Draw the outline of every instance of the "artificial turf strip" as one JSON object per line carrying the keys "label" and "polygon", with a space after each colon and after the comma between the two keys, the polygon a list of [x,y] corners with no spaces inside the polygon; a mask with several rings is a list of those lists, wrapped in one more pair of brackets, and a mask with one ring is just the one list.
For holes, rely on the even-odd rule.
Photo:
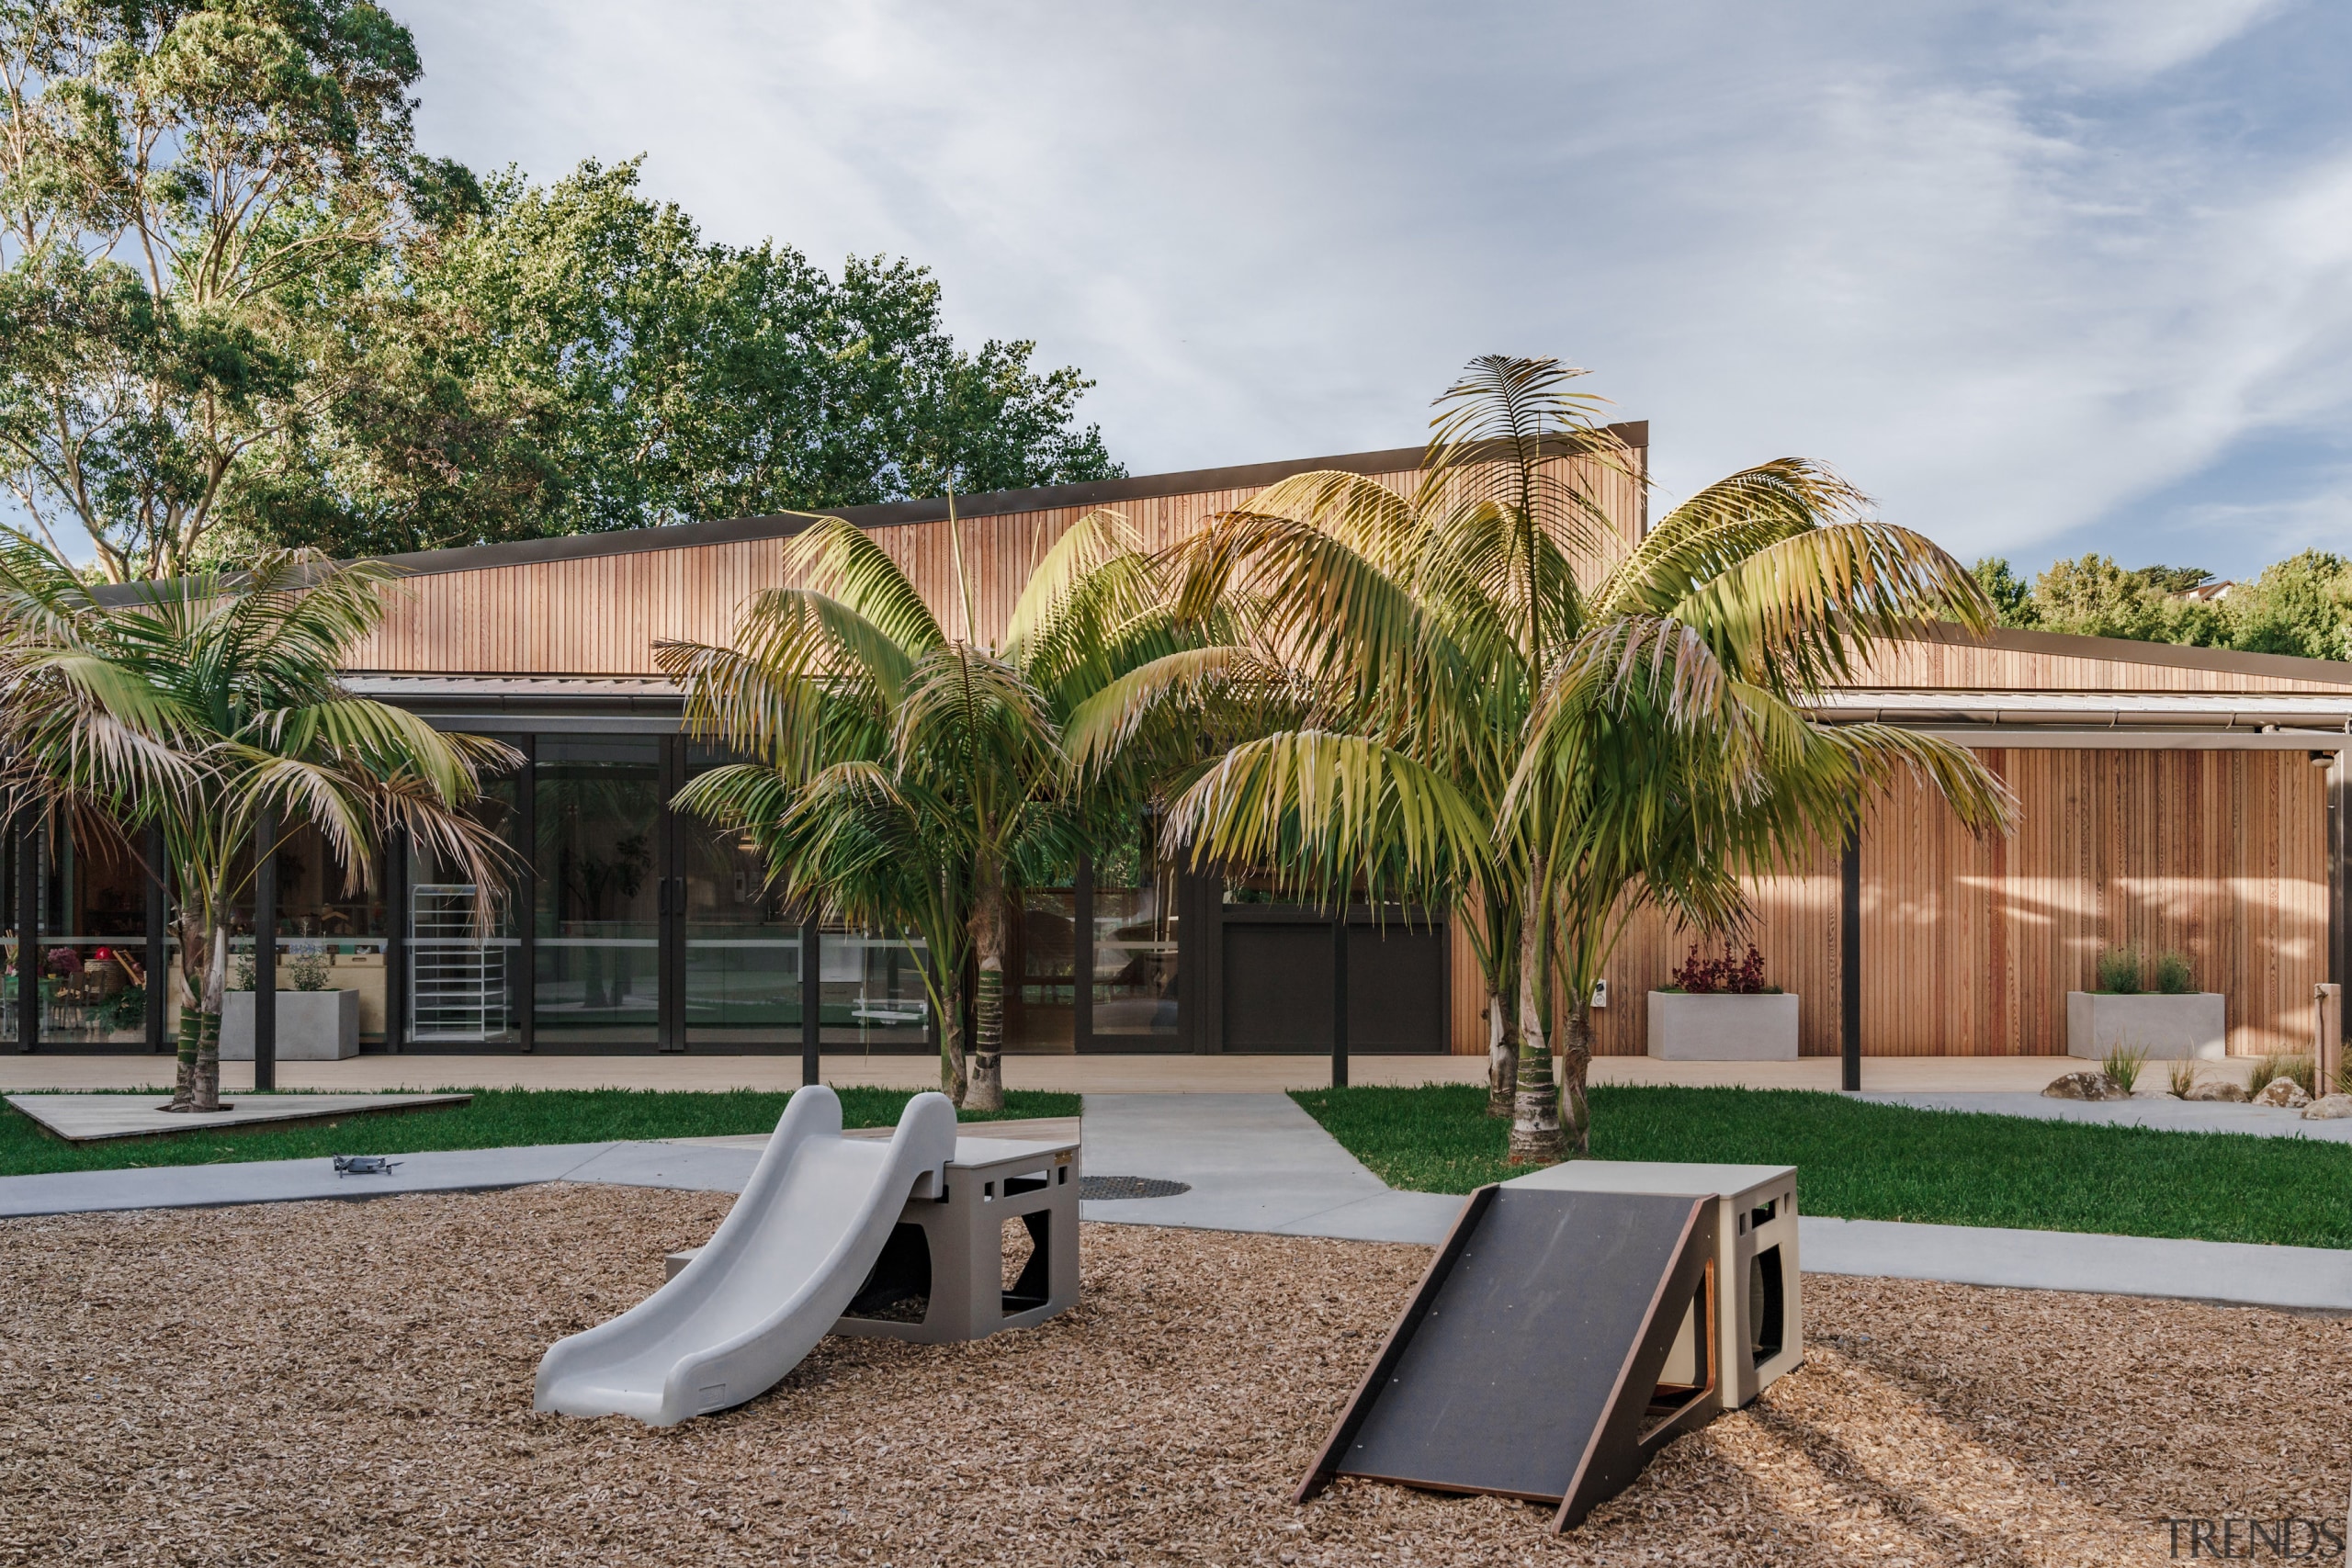
{"label": "artificial turf strip", "polygon": [[[790,1096],[787,1092],[471,1089],[473,1100],[466,1106],[388,1114],[362,1114],[331,1122],[184,1134],[75,1145],[55,1138],[12,1107],[0,1116],[0,1176],[294,1158],[345,1154],[384,1154],[766,1133],[773,1130]],[[914,1091],[876,1088],[838,1089],[845,1127],[893,1125]],[[1078,1116],[1080,1095],[1008,1089],[1002,1112],[964,1111],[963,1121]]]}
{"label": "artificial turf strip", "polygon": [[[1795,1165],[1801,1213],[1838,1217],[2352,1248],[2352,1145],[2301,1139],[2172,1132],[1914,1109],[1802,1090],[1605,1087],[1591,1089],[1593,1156],[1600,1159]],[[1456,1194],[1521,1172],[1507,1165],[1508,1122],[1486,1117],[1483,1085],[1299,1091],[1292,1098],[1392,1187]]]}

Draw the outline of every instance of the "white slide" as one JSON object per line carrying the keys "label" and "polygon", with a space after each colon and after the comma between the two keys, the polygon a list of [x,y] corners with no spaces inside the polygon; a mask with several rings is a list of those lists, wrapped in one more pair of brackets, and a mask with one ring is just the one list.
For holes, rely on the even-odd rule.
{"label": "white slide", "polygon": [[610,1321],[557,1342],[542,1358],[536,1379],[534,1407],[587,1418],[619,1414],[659,1427],[743,1403],[770,1389],[805,1358],[839,1319],[870,1272],[910,1196],[936,1196],[956,1146],[956,1113],[946,1096],[928,1091],[910,1100],[889,1142],[843,1139],[840,1100],[820,1084],[795,1091],[750,1181],[711,1239],[682,1271],[648,1299]]}

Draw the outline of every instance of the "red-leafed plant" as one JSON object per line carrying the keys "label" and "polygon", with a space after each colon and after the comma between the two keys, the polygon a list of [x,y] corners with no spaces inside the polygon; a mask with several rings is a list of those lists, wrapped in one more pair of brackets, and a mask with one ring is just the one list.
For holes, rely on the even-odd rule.
{"label": "red-leafed plant", "polygon": [[1690,994],[1758,994],[1766,991],[1763,956],[1752,943],[1748,945],[1744,957],[1736,957],[1728,944],[1720,958],[1702,957],[1699,947],[1693,943],[1684,963],[1671,974],[1672,986]]}

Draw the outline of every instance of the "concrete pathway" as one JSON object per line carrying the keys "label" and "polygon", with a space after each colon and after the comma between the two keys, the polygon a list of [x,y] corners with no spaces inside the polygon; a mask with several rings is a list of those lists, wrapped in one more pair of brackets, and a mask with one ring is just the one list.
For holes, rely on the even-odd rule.
{"label": "concrete pathway", "polygon": [[1840,1219],[1800,1215],[1800,1247],[1803,1272],[1927,1280],[1979,1285],[2189,1299],[2339,1313],[2352,1312],[2352,1251],[2332,1249]]}
{"label": "concrete pathway", "polygon": [[2081,1123],[2134,1125],[2176,1132],[2230,1133],[2267,1137],[2302,1137],[2320,1141],[2352,1142],[2352,1119],[2303,1121],[2301,1111],[2267,1106],[2184,1100],[2143,1093],[2125,1100],[2093,1102],[2043,1098],[2040,1093],[2001,1092],[1876,1093],[1865,1091],[1857,1099],[1931,1110],[2004,1115]]}
{"label": "concrete pathway", "polygon": [[[691,1053],[636,1055],[369,1054],[335,1062],[279,1063],[280,1088],[343,1092],[429,1091],[448,1089],[789,1089],[801,1080],[797,1054],[718,1055]],[[1004,1058],[1008,1087],[1091,1094],[1147,1092],[1265,1093],[1327,1086],[1329,1057],[1318,1055],[1123,1055],[1011,1053]],[[1862,1082],[1871,1091],[1912,1093],[2037,1091],[2058,1075],[2094,1066],[2071,1057],[1894,1057],[1865,1059]],[[1838,1089],[1840,1066],[1834,1057],[1777,1062],[1668,1062],[1642,1057],[1602,1057],[1592,1063],[1591,1081],[1611,1084]],[[0,1053],[0,1094],[35,1089],[87,1090],[168,1087],[174,1066],[169,1055],[69,1055]],[[1351,1080],[1359,1086],[1484,1082],[1485,1055],[1358,1055],[1351,1058]],[[929,1055],[826,1054],[822,1078],[837,1087],[936,1088],[937,1066]],[[222,1084],[232,1096],[250,1088],[250,1063],[225,1063]],[[2245,1064],[2233,1061],[2229,1070],[2242,1077]]]}
{"label": "concrete pathway", "polygon": [[62,1139],[71,1142],[91,1142],[174,1134],[264,1123],[300,1122],[467,1104],[472,1097],[467,1094],[237,1094],[216,1113],[175,1113],[165,1109],[166,1102],[139,1093],[40,1093],[6,1096],[6,1102]]}
{"label": "concrete pathway", "polygon": [[1089,1095],[1085,1101],[1083,1158],[1086,1175],[1152,1178],[1187,1182],[1193,1190],[1172,1198],[1083,1201],[1080,1216],[1094,1221],[1432,1244],[1441,1241],[1461,1206],[1461,1198],[1391,1190],[1285,1095],[1222,1094],[1159,1095]]}
{"label": "concrete pathway", "polygon": [[[1459,1212],[1461,1197],[1390,1190],[1283,1095],[1089,1096],[1084,1126],[1084,1171],[1186,1181],[1193,1190],[1172,1198],[1082,1202],[1087,1220],[1434,1245]],[[1806,1217],[1799,1227],[1805,1272],[1943,1280],[1968,1284],[2191,1299],[2352,1314],[2352,1251]],[[337,1177],[323,1158],[0,1178],[0,1217],[500,1189],[547,1181],[583,1181],[710,1191],[741,1191],[764,1144],[757,1137],[618,1143],[408,1154],[388,1177]]]}

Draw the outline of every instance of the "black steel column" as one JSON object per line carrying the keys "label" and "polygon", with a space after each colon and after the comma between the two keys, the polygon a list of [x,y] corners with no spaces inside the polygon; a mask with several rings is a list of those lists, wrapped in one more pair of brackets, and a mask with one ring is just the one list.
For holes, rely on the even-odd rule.
{"label": "black steel column", "polygon": [[170,954],[169,944],[169,876],[162,829],[150,828],[144,837],[144,855],[147,864],[145,897],[145,1009],[144,1026],[147,1047],[154,1054],[169,1049],[166,1032]]}
{"label": "black steel column", "polygon": [[275,1091],[277,896],[277,860],[275,812],[266,809],[259,816],[254,830],[254,1005],[253,1033],[254,1091],[259,1093]]}
{"label": "black steel column", "polygon": [[1333,923],[1333,1016],[1330,1074],[1331,1087],[1338,1089],[1349,1086],[1348,999],[1349,996],[1348,959],[1348,906],[1341,902]]}
{"label": "black steel column", "polygon": [[1095,942],[1093,871],[1091,854],[1081,853],[1077,863],[1073,891],[1072,1023],[1074,1051],[1084,1052],[1093,1049],[1093,984]]}
{"label": "black steel column", "polygon": [[801,1043],[801,1082],[805,1087],[821,1082],[821,978],[820,965],[821,930],[819,920],[813,917],[804,919],[800,927],[800,982],[802,1021]]}
{"label": "black steel column", "polygon": [[1841,852],[1841,903],[1840,990],[1841,1021],[1841,1088],[1849,1092],[1860,1090],[1861,986],[1860,844],[1859,822],[1849,825]]}
{"label": "black steel column", "polygon": [[18,1049],[21,1054],[36,1051],[40,1043],[40,997],[39,981],[42,960],[40,943],[40,874],[42,812],[29,808],[19,817],[17,848],[17,963]]}
{"label": "black steel column", "polygon": [[526,760],[517,774],[515,835],[524,864],[514,899],[512,921],[517,942],[513,951],[517,972],[509,978],[509,993],[515,1011],[519,1047],[525,1054],[536,1051],[535,992],[537,970],[537,886],[536,736],[517,737]]}
{"label": "black steel column", "polygon": [[396,828],[386,834],[383,848],[383,880],[386,913],[382,956],[385,973],[385,1049],[392,1053],[402,1052],[413,1003],[408,941],[411,903],[409,893],[412,870],[407,834]]}

